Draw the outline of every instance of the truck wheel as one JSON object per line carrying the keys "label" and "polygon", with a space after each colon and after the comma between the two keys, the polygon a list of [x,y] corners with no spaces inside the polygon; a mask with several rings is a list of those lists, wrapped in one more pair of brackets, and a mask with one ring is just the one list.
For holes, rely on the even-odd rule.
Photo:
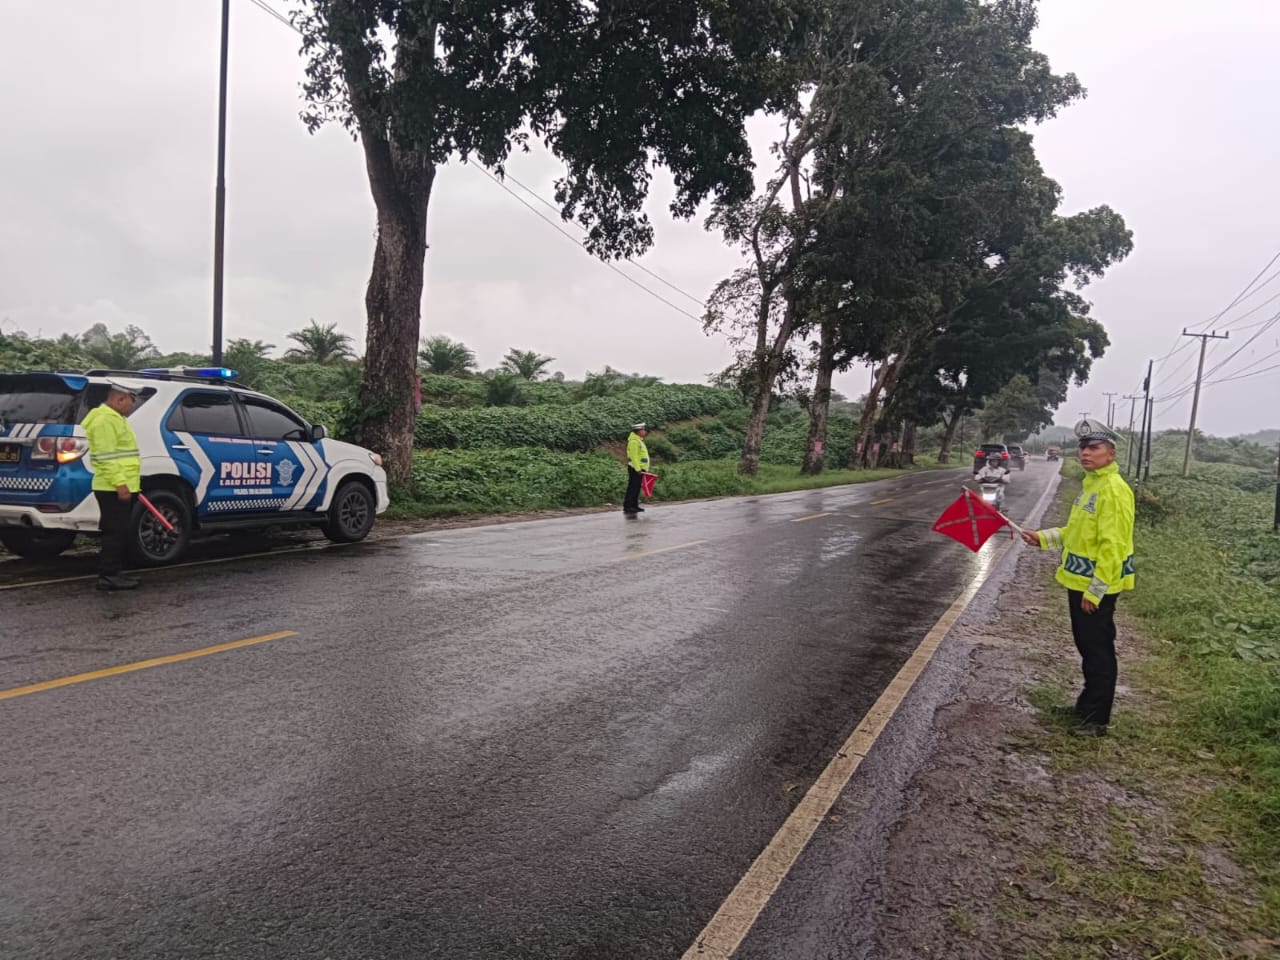
{"label": "truck wheel", "polygon": [[176,562],[185,554],[191,536],[193,524],[191,510],[185,498],[176,492],[157,489],[146,494],[157,511],[165,517],[174,529],[170,532],[138,499],[134,502],[129,530],[128,552],[132,559],[139,564],[153,566]]}
{"label": "truck wheel", "polygon": [[365,485],[358,481],[348,481],[340,486],[336,492],[328,512],[328,517],[322,528],[324,535],[333,542],[355,542],[365,538],[373,526],[376,510],[376,505],[373,495]]}
{"label": "truck wheel", "polygon": [[0,528],[0,543],[7,550],[23,558],[38,561],[52,560],[71,546],[76,536],[74,531],[36,529],[23,528]]}

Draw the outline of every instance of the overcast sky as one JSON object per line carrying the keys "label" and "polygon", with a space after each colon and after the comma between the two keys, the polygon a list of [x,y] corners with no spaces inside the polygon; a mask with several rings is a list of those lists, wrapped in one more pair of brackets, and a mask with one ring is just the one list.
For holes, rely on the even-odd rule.
{"label": "overcast sky", "polygon": [[[218,0],[68,0],[40,4],[0,1],[0,131],[0,321],[6,331],[81,332],[94,322],[142,325],[162,350],[202,350],[209,344],[218,27]],[[1091,379],[1058,412],[1059,424],[1106,412],[1105,392],[1134,393],[1147,363],[1178,347],[1182,327],[1200,327],[1228,305],[1280,249],[1280,135],[1273,123],[1280,80],[1280,1],[1260,0],[1043,0],[1038,44],[1059,70],[1078,73],[1091,95],[1036,133],[1040,160],[1065,189],[1065,214],[1105,203],[1119,209],[1135,233],[1136,253],[1087,292],[1113,343]],[[310,137],[297,118],[301,72],[297,35],[246,0],[232,0],[225,334],[286,345],[285,335],[310,320],[335,324],[364,343],[363,293],[372,253],[373,213],[359,147],[337,128]],[[590,257],[472,167],[454,164],[439,176],[431,206],[423,330],[463,339],[489,368],[512,346],[548,353],[571,379],[607,365],[697,383],[732,359],[726,344]],[[701,222],[675,223],[665,213],[668,185],[660,179],[651,204],[658,244],[641,262],[681,290],[702,299],[739,261]],[[1260,326],[1280,312],[1278,262],[1251,295],[1213,325],[1233,335],[1209,348],[1208,370],[1261,334],[1207,380],[1280,364],[1280,324]],[[1201,405],[1201,428],[1222,435],[1280,426],[1279,370],[1207,387]],[[1156,369],[1156,396],[1176,394],[1194,375],[1195,347],[1189,342]],[[557,167],[550,155],[537,152],[512,160],[510,173],[548,198]],[[695,302],[624,263],[620,268],[696,317]],[[1186,424],[1191,398],[1160,404],[1157,428]],[[865,370],[836,382],[850,396],[865,390]],[[767,147],[772,130],[757,121],[752,143]],[[285,0],[263,0],[283,12]]]}

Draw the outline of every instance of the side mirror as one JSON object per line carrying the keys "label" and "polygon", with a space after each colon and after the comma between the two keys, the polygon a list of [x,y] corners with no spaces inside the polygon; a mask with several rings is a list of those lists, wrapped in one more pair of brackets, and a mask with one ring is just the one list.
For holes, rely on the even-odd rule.
{"label": "side mirror", "polygon": [[311,437],[312,441],[318,441],[327,438],[327,429],[322,425],[318,424],[311,427]]}

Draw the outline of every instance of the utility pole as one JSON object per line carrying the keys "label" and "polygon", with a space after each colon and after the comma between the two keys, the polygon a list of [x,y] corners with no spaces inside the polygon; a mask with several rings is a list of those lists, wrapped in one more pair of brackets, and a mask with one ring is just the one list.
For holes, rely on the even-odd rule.
{"label": "utility pole", "polygon": [[1280,445],[1277,446],[1277,463],[1276,492],[1275,511],[1273,525],[1273,532],[1280,532]]}
{"label": "utility pole", "polygon": [[[1146,444],[1148,419],[1150,408],[1150,388],[1154,361],[1149,360],[1147,375],[1143,382],[1144,411],[1138,440],[1137,455],[1137,462],[1134,477],[1137,482],[1143,480],[1144,448]],[[1150,456],[1148,449],[1146,459],[1148,477]]]}
{"label": "utility pole", "polygon": [[1104,396],[1107,397],[1107,408],[1106,423],[1108,427],[1112,427],[1114,423],[1114,405],[1113,398],[1119,395],[1117,392],[1104,392]]}
{"label": "utility pole", "polygon": [[1126,466],[1126,473],[1132,473],[1134,446],[1134,423],[1136,412],[1136,401],[1143,398],[1139,393],[1134,395],[1125,395],[1121,398],[1131,400],[1131,412],[1127,431],[1128,443]]}
{"label": "utility pole", "polygon": [[223,355],[223,288],[226,190],[225,177],[227,88],[230,0],[222,1],[217,151],[217,160],[215,198],[212,360],[214,366],[221,366]]}
{"label": "utility pole", "polygon": [[1224,340],[1229,339],[1229,332],[1218,336],[1215,330],[1207,334],[1192,334],[1187,332],[1184,327],[1183,336],[1201,338],[1201,347],[1195,385],[1188,437],[1184,456],[1183,477],[1189,477],[1190,462],[1202,380],[1204,361],[1208,339],[1217,339]]}

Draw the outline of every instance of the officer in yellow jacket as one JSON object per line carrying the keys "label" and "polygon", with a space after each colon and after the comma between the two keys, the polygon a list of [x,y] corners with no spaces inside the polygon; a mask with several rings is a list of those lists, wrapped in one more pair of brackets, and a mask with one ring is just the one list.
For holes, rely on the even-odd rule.
{"label": "officer in yellow jacket", "polygon": [[628,465],[628,482],[624,500],[623,513],[632,517],[645,509],[638,505],[643,473],[649,472],[650,462],[648,450],[644,438],[647,434],[647,426],[645,422],[635,423],[628,439],[627,449]]}
{"label": "officer in yellow jacket", "polygon": [[137,395],[131,388],[112,382],[104,403],[90,412],[83,421],[93,473],[92,488],[99,507],[101,543],[97,589],[110,591],[133,589],[139,585],[138,580],[123,573],[126,539],[132,514],[134,496],[140,492],[141,459],[136,436],[127,419],[135,407]]}
{"label": "officer in yellow jacket", "polygon": [[1027,544],[1061,553],[1056,580],[1068,589],[1072,633],[1083,664],[1084,688],[1075,705],[1057,708],[1057,712],[1073,719],[1072,733],[1078,736],[1105,736],[1110,721],[1117,677],[1115,606],[1118,594],[1134,589],[1134,493],[1118,472],[1114,436],[1101,424],[1085,420],[1077,426],[1080,462],[1086,473],[1081,494],[1075,501],[1066,527],[1022,533]]}

